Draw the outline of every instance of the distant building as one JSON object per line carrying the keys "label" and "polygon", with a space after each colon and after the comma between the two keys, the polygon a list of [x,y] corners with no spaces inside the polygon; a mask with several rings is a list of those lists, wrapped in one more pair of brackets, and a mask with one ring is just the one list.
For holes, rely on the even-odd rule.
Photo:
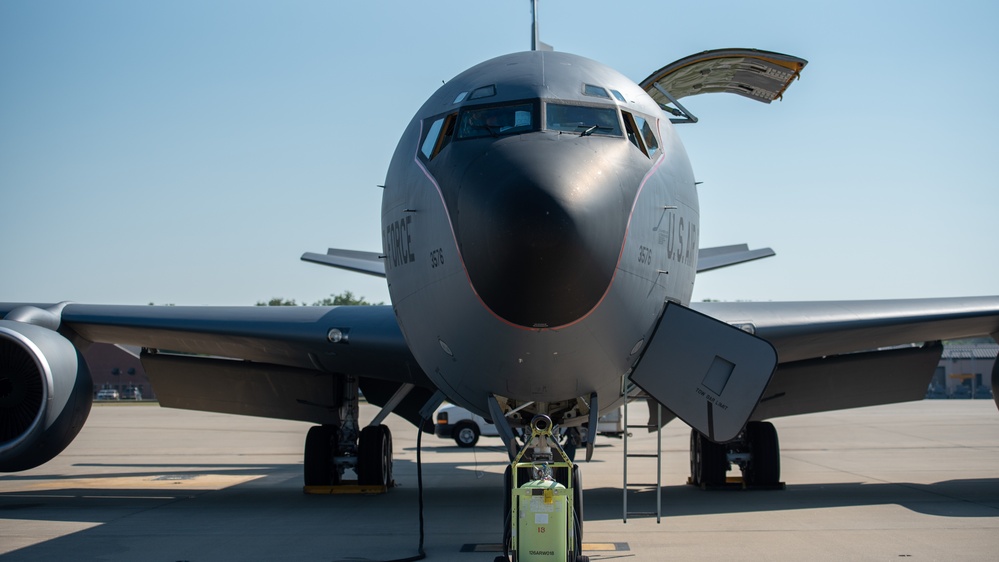
{"label": "distant building", "polygon": [[999,354],[999,343],[972,343],[970,344],[945,344],[942,356],[928,390],[927,398],[964,398],[991,399],[993,395],[991,376],[993,366]]}
{"label": "distant building", "polygon": [[89,367],[94,384],[94,394],[104,389],[110,389],[117,390],[121,399],[134,399],[136,389],[142,399],[156,399],[154,391],[146,375],[138,358],[115,345],[98,343],[94,343],[82,353]]}

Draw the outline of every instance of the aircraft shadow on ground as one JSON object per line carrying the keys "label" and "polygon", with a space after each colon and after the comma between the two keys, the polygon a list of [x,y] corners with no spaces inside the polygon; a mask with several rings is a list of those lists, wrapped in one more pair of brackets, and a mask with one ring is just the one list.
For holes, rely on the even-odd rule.
{"label": "aircraft shadow on ground", "polygon": [[[662,487],[662,517],[758,512],[882,505],[898,505],[917,513],[947,517],[999,517],[999,479],[981,479],[951,480],[931,484],[891,483],[788,484],[785,490],[745,490],[737,489],[703,490],[687,485]],[[622,493],[620,488],[586,489],[584,498],[586,520],[609,520],[622,518]],[[628,511],[654,511],[656,499],[654,488],[629,491]]]}
{"label": "aircraft shadow on ground", "polygon": [[[397,488],[378,496],[315,496],[301,493],[301,464],[122,465],[118,464],[86,465],[111,468],[107,474],[49,478],[55,486],[37,486],[44,477],[19,477],[30,483],[33,489],[0,493],[0,518],[9,520],[77,522],[97,525],[9,553],[13,558],[44,559],[74,551],[80,544],[102,550],[102,537],[139,535],[157,540],[176,535],[244,534],[253,541],[255,525],[271,517],[291,518],[300,529],[293,537],[316,536],[332,541],[371,532],[371,524],[390,512],[417,512],[416,462],[397,459],[395,465]],[[760,513],[806,509],[895,504],[919,513],[947,517],[999,517],[999,479],[966,479],[927,484],[883,483],[790,484],[784,491],[729,490],[707,491],[680,484],[663,487],[663,518],[730,513]],[[465,463],[427,462],[423,466],[428,536],[450,536],[439,520],[441,513],[466,512],[470,515],[468,532],[490,542],[501,521],[503,476],[491,462],[487,473]],[[261,476],[229,487],[202,489],[159,485],[115,487],[114,477],[153,477],[160,476]],[[585,521],[621,520],[622,495],[619,487],[585,489]],[[656,496],[651,489],[629,492],[629,510],[654,510]],[[58,488],[59,479],[108,479],[108,486]],[[416,533],[405,516],[403,534]],[[293,541],[300,539],[282,535],[270,538]],[[335,528],[328,527],[332,519],[339,521]],[[7,475],[0,482],[13,480]]]}
{"label": "aircraft shadow on ground", "polygon": [[[5,483],[28,484],[29,489],[0,491],[0,518],[32,520],[107,522],[121,515],[120,509],[128,510],[152,504],[222,492],[229,496],[238,496],[248,509],[258,503],[265,508],[274,498],[305,497],[305,501],[324,496],[306,496],[302,491],[302,464],[108,464],[88,463],[74,466],[107,468],[107,472],[66,474],[13,474],[0,477],[0,487]],[[501,462],[456,463],[436,462],[423,462],[425,489],[429,497],[442,489],[462,488],[461,498],[494,494],[496,502],[502,500],[503,475],[495,467],[505,464]],[[396,488],[381,496],[349,495],[351,501],[389,503],[401,508],[417,487],[416,461],[397,459],[394,464]],[[258,477],[226,486],[224,482],[201,484],[198,477]],[[100,512],[101,507],[114,505],[115,509],[105,521]],[[149,486],[137,485],[133,479],[143,479],[150,482]],[[77,483],[82,480],[94,482],[92,486],[80,487]],[[131,479],[123,486],[118,479]],[[59,481],[66,481],[66,487],[59,486]]]}
{"label": "aircraft shadow on ground", "polygon": [[[300,485],[301,464],[111,464],[90,463],[77,465],[109,469],[99,474],[49,475],[4,475],[0,482],[31,482],[31,490],[0,492],[0,517],[15,519],[77,520],[71,507],[100,507],[101,502],[111,501],[124,508],[130,499],[142,503],[197,496],[222,490],[231,495],[241,495],[249,508],[257,497],[261,502],[290,494]],[[949,517],[999,517],[999,478],[952,480],[930,484],[886,483],[789,484],[785,490],[702,490],[686,485],[671,485],[662,487],[663,517],[894,504],[919,513]],[[502,461],[480,460],[473,463],[427,462],[424,456],[424,479],[427,496],[450,497],[447,503],[459,505],[470,496],[485,500],[502,499]],[[585,516],[587,520],[614,520],[622,517],[622,492],[618,487],[585,488]],[[417,488],[416,462],[397,458],[393,469],[398,488],[383,496],[380,502],[399,503]],[[652,488],[629,491],[629,511],[649,511],[655,509],[655,494]],[[199,476],[259,477],[225,487],[198,487],[196,483]],[[80,487],[38,486],[41,481],[98,481],[108,479],[108,487]],[[112,481],[120,478],[143,478],[158,482],[147,487],[121,488]],[[163,481],[194,482],[193,486],[173,488],[164,485]],[[461,488],[462,494],[438,494],[441,489]],[[93,521],[94,513],[89,513],[85,520]],[[586,483],[586,468],[583,464],[583,479]],[[355,496],[363,502],[368,498]]]}

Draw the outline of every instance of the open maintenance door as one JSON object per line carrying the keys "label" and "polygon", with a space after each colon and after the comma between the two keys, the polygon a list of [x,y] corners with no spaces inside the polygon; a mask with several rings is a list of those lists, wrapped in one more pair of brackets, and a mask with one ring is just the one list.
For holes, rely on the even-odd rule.
{"label": "open maintenance door", "polygon": [[[730,48],[707,51],[680,59],[654,72],[639,84],[659,105],[672,114],[685,117],[673,122],[696,122],[696,118],[689,114],[677,100],[697,94],[726,92],[736,94],[768,104],[776,99],[780,99],[793,80],[798,78],[807,61],[790,55],[753,49]],[[673,104],[677,109],[670,107],[666,104]]]}
{"label": "open maintenance door", "polygon": [[715,442],[731,441],[739,435],[757,405],[778,364],[777,353],[770,343],[747,332],[677,304],[668,303],[658,327],[643,356],[629,377],[632,381],[689,425]]}

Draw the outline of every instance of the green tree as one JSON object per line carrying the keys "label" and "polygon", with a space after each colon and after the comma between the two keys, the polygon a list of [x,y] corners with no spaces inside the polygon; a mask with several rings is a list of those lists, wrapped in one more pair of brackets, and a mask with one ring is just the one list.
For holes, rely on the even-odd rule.
{"label": "green tree", "polygon": [[256,302],[256,306],[297,306],[297,302],[293,299],[289,300],[283,298],[275,297],[266,302],[260,301]]}
{"label": "green tree", "polygon": [[[341,293],[336,295],[331,294],[330,296],[312,303],[312,306],[376,305],[380,305],[384,304],[383,302],[373,303],[369,302],[362,296],[355,296],[351,290],[346,290]],[[274,297],[267,301],[258,301],[255,306],[299,306],[295,299],[287,299],[278,297]],[[306,305],[303,301],[302,306]]]}
{"label": "green tree", "polygon": [[350,290],[346,290],[338,295],[331,295],[319,301],[314,302],[312,306],[332,306],[355,305],[380,305],[384,304],[383,302],[375,303],[368,302],[363,296],[357,297]]}

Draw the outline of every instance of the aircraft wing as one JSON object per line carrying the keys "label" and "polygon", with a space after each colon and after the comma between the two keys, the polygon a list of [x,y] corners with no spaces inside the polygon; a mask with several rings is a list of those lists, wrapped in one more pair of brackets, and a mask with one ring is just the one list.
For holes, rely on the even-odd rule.
{"label": "aircraft wing", "polygon": [[999,296],[959,298],[823,302],[749,302],[741,303],[711,302],[691,304],[694,310],[750,332],[770,342],[778,352],[778,367],[752,418],[757,419],[922,399],[938,362],[942,349],[938,341],[990,335],[999,339]]}
{"label": "aircraft wing", "polygon": [[[435,388],[413,359],[390,306],[286,307],[215,307],[88,305],[70,303],[61,308],[59,330],[79,347],[91,341],[143,347],[141,358],[162,406],[327,423],[337,415],[332,409],[335,376],[356,375],[368,401],[378,404],[403,383],[412,383],[417,387],[406,399],[412,402],[394,410],[410,420],[409,410],[418,410]],[[17,303],[0,303],[0,318],[22,305]],[[330,331],[336,329],[340,333],[339,342],[331,342]],[[46,309],[52,305],[29,305]]]}

